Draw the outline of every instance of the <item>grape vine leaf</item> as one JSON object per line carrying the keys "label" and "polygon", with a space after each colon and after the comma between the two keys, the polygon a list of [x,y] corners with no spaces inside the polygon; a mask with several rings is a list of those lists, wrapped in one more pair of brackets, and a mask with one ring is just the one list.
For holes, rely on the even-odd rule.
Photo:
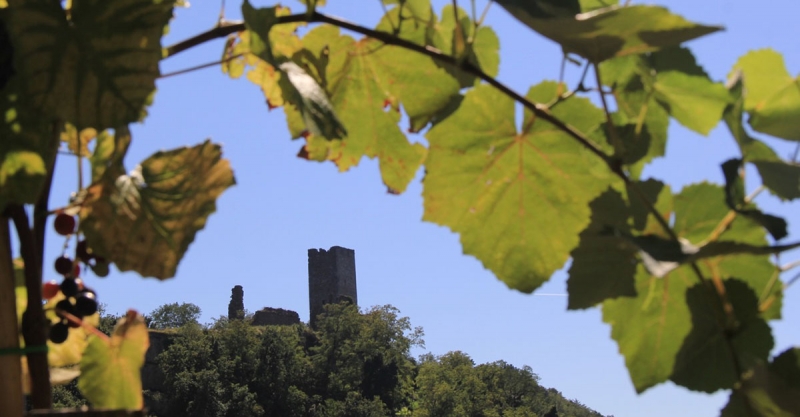
{"label": "grape vine leaf", "polygon": [[145,354],[149,346],[148,332],[143,317],[130,310],[124,319],[120,319],[109,339],[104,339],[94,335],[90,336],[89,341],[80,364],[82,376],[78,381],[78,388],[94,407],[100,408],[136,410],[142,409],[143,403],[140,371],[145,362]]}
{"label": "grape vine leaf", "polygon": [[732,316],[726,316],[726,312],[710,299],[714,296],[711,287],[701,283],[693,286],[686,292],[686,302],[689,306],[692,322],[691,331],[686,337],[677,355],[671,379],[675,383],[690,389],[709,393],[722,389],[733,388],[741,376],[739,372],[745,372],[767,358],[774,342],[768,325],[759,313],[758,299],[754,291],[745,283],[737,279],[729,279],[724,282],[725,296],[733,311]]}
{"label": "grape vine leaf", "polygon": [[4,210],[8,203],[31,204],[37,201],[46,177],[48,161],[52,160],[55,149],[52,130],[56,126],[43,120],[36,113],[28,110],[19,101],[19,97],[12,84],[0,93],[0,114],[3,118],[3,122],[0,126],[0,182],[0,210]]}
{"label": "grape vine leaf", "polygon": [[[441,20],[435,27],[436,34],[433,38],[432,46],[454,57],[458,57],[491,77],[496,77],[499,71],[499,39],[494,30],[487,26],[476,26],[461,7],[457,9],[458,20],[450,4],[444,6],[441,13]],[[445,69],[458,80],[461,87],[466,88],[476,85],[481,80],[477,77],[451,65],[437,62],[438,65]],[[458,38],[464,37],[464,42],[471,40],[469,45],[459,45]]]}
{"label": "grape vine leaf", "polygon": [[580,8],[582,12],[588,12],[604,8],[618,5],[619,0],[580,0]]}
{"label": "grape vine leaf", "polygon": [[[639,393],[671,377],[682,342],[692,330],[691,312],[686,297],[687,290],[698,282],[691,265],[677,264],[661,278],[639,273],[635,279],[636,297],[621,297],[603,302],[603,320],[612,326],[612,338],[617,341],[620,353],[624,356],[634,386]],[[744,251],[734,256],[723,251],[724,245],[763,246],[767,243],[764,229],[747,218],[736,218],[727,228],[718,230],[720,223],[729,212],[722,187],[704,183],[686,186],[673,200],[674,220],[673,231],[687,244],[699,246],[707,240],[718,243],[721,255],[711,252],[696,262],[703,276],[723,281],[734,278],[744,282],[755,294],[763,294],[758,304],[759,314],[764,319],[780,318],[782,292],[779,285],[770,287],[777,273],[776,267],[765,254],[751,255]]]}
{"label": "grape vine leaf", "polygon": [[678,122],[699,133],[706,135],[718,124],[724,111],[731,101],[728,91],[723,84],[712,82],[704,70],[696,63],[696,59],[688,49],[679,47],[672,47],[663,49],[648,55],[649,66],[657,73],[651,87],[655,98]]}
{"label": "grape vine leaf", "polygon": [[315,30],[326,31],[331,35],[324,37],[309,33],[303,40],[307,48],[314,57],[328,50],[328,61],[325,71],[328,91],[336,109],[349,129],[348,136],[340,142],[332,141],[320,150],[318,142],[308,141],[307,152],[335,162],[341,172],[356,165],[363,156],[379,159],[383,182],[393,191],[402,192],[417,172],[426,155],[426,149],[422,144],[409,142],[397,125],[400,119],[399,105],[403,107],[411,120],[425,120],[437,114],[449,104],[453,97],[458,96],[459,84],[428,57],[368,38],[357,40],[339,34],[338,28],[324,27]]}
{"label": "grape vine leaf", "polygon": [[579,54],[595,64],[611,58],[654,51],[664,47],[673,46],[721,30],[720,26],[708,26],[690,22],[662,7],[641,5],[625,7],[609,7],[571,17],[545,17],[532,15],[518,8],[510,9],[506,6],[521,2],[509,0],[498,2],[523,23],[544,36],[560,44],[565,52]]}
{"label": "grape vine leaf", "polygon": [[248,0],[242,4],[242,12],[246,26],[250,33],[250,51],[256,55],[280,73],[277,82],[282,93],[283,99],[297,107],[301,114],[308,130],[314,134],[331,139],[338,139],[347,135],[347,130],[338,117],[324,89],[320,86],[315,78],[307,73],[305,69],[284,57],[277,56],[273,53],[269,35],[272,28],[277,21],[277,7],[255,9]]}
{"label": "grape vine leaf", "polygon": [[752,163],[756,166],[764,186],[773,194],[783,200],[791,200],[800,197],[800,165],[795,162],[784,161],[776,154],[774,150],[763,142],[750,136],[743,125],[744,98],[742,76],[742,70],[737,70],[730,76],[727,84],[734,101],[726,110],[724,119],[732,135],[737,142],[741,151],[742,157],[745,161]]}
{"label": "grape vine leaf", "polygon": [[775,240],[780,240],[788,235],[787,222],[782,218],[764,213],[759,210],[754,208],[746,199],[744,187],[744,179],[740,173],[744,162],[740,159],[731,159],[722,164],[723,173],[726,181],[725,191],[726,195],[726,202],[729,208],[744,216],[748,217],[765,228]]}
{"label": "grape vine leaf", "polygon": [[155,80],[159,74],[158,64],[162,56],[160,41],[165,27],[172,15],[173,2],[156,0],[125,0],[110,2],[74,1],[68,15],[60,2],[27,0],[10,0],[7,26],[14,41],[15,63],[22,85],[22,96],[50,119],[59,119],[71,123],[79,128],[92,127],[100,130],[139,120],[155,89]]}
{"label": "grape vine leaf", "polygon": [[567,283],[568,295],[568,310],[589,308],[605,300],[622,296],[635,296],[634,279],[637,269],[636,250],[627,245],[624,239],[613,233],[609,233],[608,229],[617,229],[628,230],[628,207],[622,196],[617,191],[609,189],[590,203],[591,223],[580,233],[580,244],[571,252],[572,262]]}
{"label": "grape vine leaf", "polygon": [[[562,266],[571,251],[578,243],[578,234],[590,221],[589,203],[610,184],[610,174],[602,161],[560,130],[529,112],[525,113],[522,132],[517,132],[514,120],[514,104],[512,100],[488,85],[481,85],[467,93],[460,107],[451,116],[432,127],[426,136],[430,145],[424,182],[424,220],[446,226],[460,234],[464,252],[475,256],[509,287],[530,293],[547,280],[554,271]],[[605,119],[603,112],[585,99],[573,99],[560,103],[552,113],[580,131],[592,133]],[[535,102],[549,102],[557,96],[558,83],[546,82],[531,88],[527,97]]]}
{"label": "grape vine leaf", "polygon": [[142,275],[164,279],[174,276],[179,262],[200,229],[204,227],[208,216],[216,210],[216,200],[224,190],[236,183],[227,160],[221,158],[220,146],[207,141],[199,145],[154,153],[126,176],[121,160],[122,154],[131,135],[126,128],[116,128],[115,151],[102,170],[102,176],[87,189],[80,211],[80,228],[92,250],[117,265],[120,271],[134,270]]}
{"label": "grape vine leaf", "polygon": [[760,364],[745,376],[742,386],[732,392],[728,403],[721,413],[721,417],[746,417],[754,414],[778,417],[790,417],[800,415],[800,349],[791,347],[776,357],[767,365]]}
{"label": "grape vine leaf", "polygon": [[507,10],[511,14],[516,18],[524,23],[532,19],[547,19],[565,17],[573,17],[581,12],[581,5],[580,0],[497,0],[497,3]]}
{"label": "grape vine leaf", "polygon": [[789,140],[800,141],[800,128],[797,123],[800,113],[800,77],[794,78],[788,73],[783,58],[778,52],[768,49],[763,49],[750,52],[741,57],[734,66],[734,71],[741,70],[743,74],[744,84],[746,91],[744,107],[750,114],[749,123],[754,130]]}

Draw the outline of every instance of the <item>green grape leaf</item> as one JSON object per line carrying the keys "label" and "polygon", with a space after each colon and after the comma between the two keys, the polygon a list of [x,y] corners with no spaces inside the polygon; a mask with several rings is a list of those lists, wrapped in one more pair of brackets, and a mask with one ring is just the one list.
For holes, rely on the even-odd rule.
{"label": "green grape leaf", "polygon": [[691,331],[690,312],[685,299],[686,291],[696,280],[688,266],[682,266],[662,278],[655,278],[645,273],[637,274],[635,282],[637,297],[621,297],[603,302],[603,321],[612,326],[611,336],[618,343],[619,351],[625,358],[625,362],[636,391],[640,393],[657,384],[666,381],[672,374],[675,362],[683,340]]}
{"label": "green grape leaf", "polygon": [[692,329],[685,339],[677,357],[671,380],[677,384],[693,390],[710,393],[722,389],[731,389],[738,382],[741,376],[738,372],[745,372],[761,361],[766,360],[774,343],[769,326],[759,314],[757,296],[747,284],[737,279],[729,279],[724,282],[725,296],[733,310],[733,317],[728,317],[718,303],[711,302],[710,297],[716,296],[710,286],[698,284],[689,289],[686,294],[686,301],[691,312]]}
{"label": "green grape leaf", "polygon": [[[481,85],[467,93],[460,107],[451,116],[437,124],[426,135],[430,145],[424,184],[424,220],[447,226],[461,235],[464,252],[475,256],[509,287],[530,293],[548,279],[555,270],[561,267],[578,243],[578,233],[588,225],[590,219],[589,204],[610,182],[609,173],[602,161],[558,129],[526,112],[521,133],[515,127],[513,101],[492,87]],[[596,130],[605,119],[603,112],[587,100],[573,98],[554,108],[552,113],[580,131],[589,132]],[[557,96],[558,83],[546,82],[531,89],[527,97],[535,102],[549,102]]]}
{"label": "green grape leaf", "polygon": [[[448,4],[443,7],[441,14],[441,21],[436,25],[432,45],[447,54],[465,61],[490,76],[495,77],[499,71],[499,39],[494,30],[487,26],[481,26],[477,28],[464,10],[460,8],[457,9],[458,20],[452,6]],[[479,83],[480,79],[451,65],[436,62],[456,78],[462,88],[472,87]],[[466,45],[467,40],[471,40],[470,45]],[[459,38],[466,38],[459,42]]]}
{"label": "green grape leaf", "polygon": [[545,19],[565,17],[572,17],[581,12],[581,2],[578,0],[497,0],[497,3],[503,7],[516,18],[527,25],[527,21],[533,19]]}
{"label": "green grape leaf", "polygon": [[[713,83],[703,69],[697,64],[694,56],[688,49],[679,47],[668,47],[652,53],[647,58],[647,65],[638,67],[637,69],[653,93],[653,97],[667,110],[669,114],[686,127],[705,135],[718,124],[726,107],[731,103],[731,98],[727,89],[720,83]],[[651,75],[654,70],[655,76]]]}
{"label": "green grape leaf", "polygon": [[[665,47],[672,46],[721,30],[721,27],[702,25],[690,22],[679,16],[671,13],[665,7],[638,5],[627,7],[614,7],[602,9],[572,17],[544,18],[526,13],[520,13],[520,9],[509,9],[515,17],[534,30],[560,44],[566,52],[581,55],[595,64],[614,57],[651,52]],[[518,2],[499,2],[504,8],[509,3]]]}
{"label": "green grape leaf", "polygon": [[619,111],[612,114],[623,149],[617,151],[617,156],[629,165],[632,176],[638,177],[645,165],[654,159],[664,155],[666,148],[669,113],[654,99],[652,89],[648,92],[640,74],[645,71],[649,76],[652,72],[642,57],[630,55],[609,60],[600,64],[601,75],[604,84],[613,87],[613,91]]}
{"label": "green grape leaf", "polygon": [[110,338],[104,339],[94,335],[90,336],[89,341],[80,364],[82,376],[78,381],[78,388],[89,401],[93,407],[100,408],[138,410],[143,408],[141,377],[141,369],[145,361],[145,354],[149,346],[148,332],[143,317],[130,310],[124,319],[119,320]]}
{"label": "green grape leaf", "polygon": [[68,15],[62,8],[61,2],[26,0],[12,0],[9,4],[8,29],[14,40],[15,64],[22,83],[22,95],[48,118],[59,119],[71,123],[79,128],[92,127],[101,130],[140,120],[155,89],[155,80],[159,75],[158,65],[162,55],[160,41],[165,27],[172,15],[173,2],[156,0],[126,0],[109,2],[87,1],[74,1]]}
{"label": "green grape leaf", "polygon": [[731,133],[740,148],[743,159],[750,161],[757,161],[755,160],[767,161],[780,160],[775,151],[761,141],[751,137],[743,125],[743,117],[745,98],[743,92],[742,71],[736,70],[728,80],[727,85],[732,101],[726,109],[724,113],[723,118]]}
{"label": "green grape leaf", "polygon": [[221,147],[208,141],[196,146],[158,152],[148,158],[129,174],[124,174],[120,153],[124,153],[125,145],[131,138],[126,128],[116,128],[116,150],[102,177],[88,188],[81,207],[80,228],[92,250],[116,264],[120,271],[134,270],[143,276],[165,279],[174,276],[178,263],[199,231],[204,227],[208,216],[216,210],[216,200],[223,191],[235,183],[228,161],[221,158]]}
{"label": "green grape leaf", "polygon": [[729,208],[744,216],[749,218],[763,226],[770,234],[776,240],[782,239],[788,235],[787,222],[782,218],[767,214],[755,209],[745,200],[744,179],[740,173],[744,162],[740,159],[731,159],[722,164],[723,173],[726,181],[725,191],[726,197],[726,202]]}
{"label": "green grape leaf", "polygon": [[785,351],[775,358],[768,366],[758,365],[749,373],[745,377],[742,386],[732,392],[729,402],[722,411],[722,417],[747,417],[754,414],[758,415],[778,417],[791,417],[800,415],[800,349],[792,348]]}
{"label": "green grape leaf", "polygon": [[303,68],[288,59],[274,54],[269,35],[273,26],[277,21],[277,7],[254,9],[248,0],[242,4],[242,12],[246,26],[250,32],[250,50],[280,73],[277,81],[284,100],[288,101],[299,109],[307,129],[314,134],[331,139],[338,139],[347,135],[347,130],[337,116],[333,106],[325,91],[318,83],[316,79]]}
{"label": "green grape leaf", "polygon": [[763,183],[771,192],[782,199],[787,200],[800,198],[800,166],[796,163],[789,163],[780,161],[760,160],[752,161],[757,168]]}
{"label": "green grape leaf", "polygon": [[32,204],[37,201],[46,177],[48,163],[54,156],[57,145],[54,141],[53,129],[57,126],[45,121],[35,112],[31,111],[20,102],[18,85],[15,78],[0,93],[0,116],[2,120],[0,127],[0,212],[10,203],[23,204]]}
{"label": "green grape leaf", "polygon": [[604,8],[618,5],[619,0],[580,0],[580,8],[582,12],[588,12]]}
{"label": "green grape leaf", "polygon": [[789,140],[800,141],[800,128],[796,122],[800,117],[800,77],[792,78],[785,66],[783,58],[778,52],[768,49],[763,49],[750,52],[741,57],[734,66],[734,71],[741,70],[743,74],[744,84],[746,91],[744,107],[750,114],[749,122],[754,130]]}
{"label": "green grape leaf", "polygon": [[572,261],[569,271],[569,278],[567,282],[568,296],[568,310],[589,308],[607,299],[625,296],[635,296],[634,277],[637,271],[636,250],[616,233],[609,233],[608,229],[629,231],[628,219],[630,214],[628,206],[622,196],[617,191],[609,189],[590,203],[591,223],[580,233],[580,244],[571,253]]}
{"label": "green grape leaf", "polygon": [[[773,286],[770,292],[764,293],[777,270],[766,253],[775,253],[781,251],[781,247],[769,249],[767,245],[766,232],[762,227],[750,219],[739,215],[725,230],[718,230],[719,224],[727,215],[730,210],[725,203],[725,193],[722,187],[706,183],[701,183],[685,187],[675,199],[675,212],[674,231],[682,238],[693,244],[702,246],[701,252],[693,256],[702,256],[704,249],[709,257],[705,257],[700,265],[704,271],[709,271],[722,279],[736,277],[748,283],[756,294],[762,294],[762,301],[771,299],[764,311],[765,318],[774,319],[780,317],[781,293],[780,286]],[[714,244],[704,242],[715,235],[717,239],[710,239]],[[722,256],[711,256],[722,253]]]}
{"label": "green grape leaf", "polygon": [[328,0],[298,0],[299,2],[308,6],[312,8],[315,7],[320,7],[325,5],[327,1]]}
{"label": "green grape leaf", "polygon": [[363,156],[379,159],[383,181],[393,192],[402,192],[418,170],[426,155],[426,148],[419,143],[411,144],[396,125],[400,119],[399,106],[403,106],[413,123],[429,119],[447,107],[458,94],[459,84],[428,57],[367,38],[356,41],[347,36],[339,36],[336,29],[336,36],[304,38],[304,43],[314,56],[325,48],[329,49],[328,62],[325,72],[327,88],[336,109],[349,129],[348,136],[340,142],[335,141],[330,143],[327,150],[306,148],[310,153],[324,154],[326,158],[335,162],[342,172],[358,163]]}

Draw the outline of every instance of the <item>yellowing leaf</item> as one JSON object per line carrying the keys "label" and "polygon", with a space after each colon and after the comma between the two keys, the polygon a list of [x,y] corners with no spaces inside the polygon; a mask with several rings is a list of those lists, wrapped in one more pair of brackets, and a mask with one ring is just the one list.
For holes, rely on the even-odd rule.
{"label": "yellowing leaf", "polygon": [[[221,147],[207,141],[197,146],[159,152],[151,156],[128,175],[124,174],[120,156],[114,155],[118,160],[106,169],[101,179],[88,188],[81,210],[81,228],[92,250],[117,265],[120,271],[134,270],[142,275],[164,279],[174,276],[178,263],[199,230],[204,227],[207,217],[216,210],[215,201],[223,191],[235,183],[228,161],[221,158]],[[117,128],[117,141],[123,143],[130,138],[126,128]]]}
{"label": "yellowing leaf", "polygon": [[97,131],[93,128],[89,128],[81,129],[80,134],[72,124],[65,124],[64,129],[61,134],[61,141],[67,144],[68,148],[73,154],[77,155],[79,154],[84,157],[87,157],[91,155],[88,144],[98,136]]}
{"label": "yellowing leaf", "polygon": [[93,127],[100,130],[139,120],[155,86],[155,80],[159,74],[158,64],[162,56],[160,41],[165,26],[172,15],[173,2],[156,0],[124,0],[109,2],[74,2],[68,16],[59,1],[12,0],[9,4],[8,30],[14,42],[15,62],[22,85],[21,90],[34,106],[48,117],[69,122],[80,128]]}
{"label": "yellowing leaf", "polygon": [[145,354],[149,346],[148,332],[142,316],[130,311],[125,318],[120,320],[110,338],[106,340],[95,335],[90,336],[89,342],[81,362],[81,377],[78,381],[78,387],[83,395],[87,398],[93,407],[102,408],[137,410],[143,407],[141,379],[141,369],[145,360]]}
{"label": "yellowing leaf", "polygon": [[[511,288],[530,293],[549,278],[552,273],[563,265],[572,249],[578,244],[578,234],[590,221],[589,203],[609,185],[609,175],[604,163],[560,130],[526,112],[522,132],[517,132],[514,119],[514,104],[509,98],[491,87],[482,85],[469,92],[460,107],[449,117],[434,126],[426,136],[430,144],[423,195],[425,208],[424,220],[447,226],[460,234],[464,252],[475,256]],[[592,132],[604,121],[603,112],[585,99],[571,99],[558,105],[552,112],[582,132]],[[531,89],[527,97],[537,102],[547,102],[555,98],[558,87],[556,83],[546,82]]]}

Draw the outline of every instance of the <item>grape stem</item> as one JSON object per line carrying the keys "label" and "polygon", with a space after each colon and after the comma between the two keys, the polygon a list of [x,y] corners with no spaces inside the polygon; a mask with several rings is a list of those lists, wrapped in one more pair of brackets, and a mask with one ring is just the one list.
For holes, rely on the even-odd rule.
{"label": "grape stem", "polygon": [[88,323],[87,323],[80,318],[69,313],[59,308],[55,308],[55,311],[58,316],[65,319],[74,324],[81,326],[85,330],[90,333],[100,338],[106,342],[110,342],[110,338],[105,334],[95,327]]}

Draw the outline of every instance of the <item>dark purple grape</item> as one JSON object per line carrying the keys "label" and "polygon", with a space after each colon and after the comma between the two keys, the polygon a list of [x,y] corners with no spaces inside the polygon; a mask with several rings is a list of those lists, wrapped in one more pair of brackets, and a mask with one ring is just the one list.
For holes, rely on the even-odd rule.
{"label": "dark purple grape", "polygon": [[63,294],[67,297],[72,297],[76,296],[79,290],[79,284],[76,278],[65,278],[62,282],[60,287]]}
{"label": "dark purple grape", "polygon": [[82,240],[77,243],[76,249],[76,255],[77,259],[79,259],[83,262],[88,264],[94,257],[91,253],[88,247],[86,240]]}
{"label": "dark purple grape", "polygon": [[49,340],[54,343],[58,344],[62,343],[67,339],[69,331],[69,327],[62,322],[58,322],[50,327],[49,336]]}
{"label": "dark purple grape", "polygon": [[55,270],[60,274],[65,276],[73,272],[73,261],[69,258],[65,256],[60,256],[62,257],[57,258],[55,262]]}
{"label": "dark purple grape", "polygon": [[58,302],[55,307],[57,309],[70,314],[75,315],[76,315],[77,311],[76,311],[75,307],[69,299],[65,299]]}
{"label": "dark purple grape", "polygon": [[55,218],[54,223],[54,227],[57,233],[61,235],[66,236],[71,234],[75,231],[76,221],[74,216],[69,215],[65,213],[59,213]]}
{"label": "dark purple grape", "polygon": [[98,305],[95,294],[91,291],[83,291],[77,295],[76,299],[75,308],[77,312],[84,316],[88,316],[96,313],[98,309]]}

